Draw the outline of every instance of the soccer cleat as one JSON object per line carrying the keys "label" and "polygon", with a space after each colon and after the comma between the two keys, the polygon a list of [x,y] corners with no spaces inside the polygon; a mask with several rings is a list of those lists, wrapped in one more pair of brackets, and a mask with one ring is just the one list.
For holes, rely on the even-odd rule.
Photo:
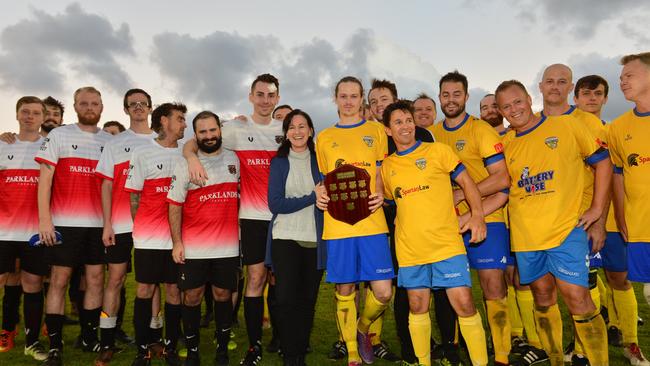
{"label": "soccer cleat", "polygon": [[631,365],[636,366],[650,366],[650,362],[645,358],[639,347],[636,343],[632,343],[624,347],[623,351],[623,355],[629,360]]}
{"label": "soccer cleat", "polygon": [[163,352],[162,358],[164,358],[165,362],[168,366],[182,366],[182,363],[176,349],[172,348],[165,348]]}
{"label": "soccer cleat", "polygon": [[96,340],[86,343],[82,338],[80,347],[83,352],[92,353],[97,353],[101,351],[101,347],[100,343]]}
{"label": "soccer cleat", "polygon": [[357,336],[358,352],[360,356],[364,363],[368,364],[372,364],[375,358],[371,341],[371,335],[367,333],[363,333],[357,330]]}
{"label": "soccer cleat", "polygon": [[132,366],[150,366],[151,364],[151,354],[148,350],[146,353],[140,352],[139,351],[131,365]]}
{"label": "soccer cleat", "polygon": [[30,356],[35,360],[39,361],[43,361],[47,359],[48,357],[48,353],[44,348],[40,342],[36,341],[36,342],[29,346],[25,346],[24,351],[24,355],[29,356]]}
{"label": "soccer cleat", "polygon": [[563,354],[564,352],[564,362],[571,362],[572,357],[574,353],[575,345],[574,341],[572,340],[565,348]]}
{"label": "soccer cleat", "polygon": [[523,354],[527,351],[529,346],[524,338],[517,336],[511,338],[511,353],[519,354]]}
{"label": "soccer cleat", "polygon": [[258,365],[261,361],[262,357],[262,351],[260,345],[256,345],[249,348],[244,358],[244,359],[241,360],[240,365],[247,366],[254,366]]}
{"label": "soccer cleat", "polygon": [[333,360],[337,360],[344,359],[348,355],[346,343],[340,340],[339,340],[333,343],[332,348],[328,354],[328,359]]}
{"label": "soccer cleat", "polygon": [[110,348],[105,348],[101,349],[98,356],[95,361],[95,366],[104,366],[109,365],[113,358],[114,354],[121,352],[121,349],[114,347],[108,347]]}
{"label": "soccer cleat", "polygon": [[526,366],[533,365],[543,362],[547,361],[549,358],[547,354],[544,350],[528,345],[526,351],[522,353],[518,363],[518,365]]}
{"label": "soccer cleat", "polygon": [[610,326],[607,331],[608,341],[609,345],[620,347],[623,345],[622,340],[622,335],[621,330],[614,326]]}
{"label": "soccer cleat", "polygon": [[189,352],[187,355],[183,364],[183,366],[200,366],[200,360],[199,353],[197,352]]}
{"label": "soccer cleat", "polygon": [[372,346],[374,357],[385,360],[389,362],[400,362],[401,358],[392,352],[390,350],[385,342],[381,341],[379,344]]}
{"label": "soccer cleat", "polygon": [[61,351],[57,349],[51,349],[48,354],[48,356],[42,365],[43,366],[62,366],[63,364],[62,360]]}
{"label": "soccer cleat", "polygon": [[14,342],[17,332],[16,330],[12,331],[11,331],[4,330],[0,331],[0,353],[5,352],[7,352],[14,348]]}
{"label": "soccer cleat", "polygon": [[588,360],[585,356],[580,354],[574,353],[571,358],[571,365],[574,366],[589,366],[590,364]]}
{"label": "soccer cleat", "polygon": [[162,358],[164,353],[164,347],[162,343],[160,342],[156,342],[151,344],[148,346],[149,353],[150,351],[151,358]]}
{"label": "soccer cleat", "polygon": [[115,339],[119,342],[126,345],[135,345],[135,340],[127,334],[124,330],[120,328],[116,328],[115,331]]}

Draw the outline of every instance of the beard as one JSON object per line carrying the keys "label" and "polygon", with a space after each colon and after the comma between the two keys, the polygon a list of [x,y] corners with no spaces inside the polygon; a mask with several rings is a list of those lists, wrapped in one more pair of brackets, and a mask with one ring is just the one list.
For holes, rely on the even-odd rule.
{"label": "beard", "polygon": [[[200,140],[197,141],[198,148],[203,152],[208,154],[213,153],[220,149],[220,148],[222,144],[222,138],[220,137],[214,137],[212,138],[208,138]],[[212,141],[217,142],[212,145],[208,145],[209,142],[214,142]]]}
{"label": "beard", "polygon": [[41,128],[44,132],[48,133],[54,129],[55,128],[59,126],[55,121],[51,120],[47,120],[42,123]]}
{"label": "beard", "polygon": [[[464,111],[465,113],[465,105],[459,105],[459,106],[456,112],[454,113],[450,113],[445,110],[447,109],[443,107],[442,110],[444,115],[448,118],[455,118],[462,114]],[[445,107],[450,104],[452,103],[448,103]]]}
{"label": "beard", "polygon": [[495,114],[497,115],[488,118],[487,116],[485,119],[485,121],[489,123],[492,127],[497,127],[502,125],[503,123],[503,116],[499,115],[501,114]]}
{"label": "beard", "polygon": [[78,115],[78,120],[80,124],[85,125],[97,125],[100,119],[101,115],[100,114],[96,114],[92,114]]}

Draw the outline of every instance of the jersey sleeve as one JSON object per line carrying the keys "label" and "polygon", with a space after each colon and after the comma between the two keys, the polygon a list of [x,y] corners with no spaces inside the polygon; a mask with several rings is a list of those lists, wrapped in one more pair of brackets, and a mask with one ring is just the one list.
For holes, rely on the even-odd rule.
{"label": "jersey sleeve", "polygon": [[61,137],[54,129],[44,140],[35,158],[38,163],[45,163],[52,166],[56,166],[58,162],[60,150],[60,139]]}
{"label": "jersey sleeve", "polygon": [[139,192],[143,189],[146,172],[145,171],[145,163],[142,158],[141,159],[142,154],[136,154],[135,152],[131,154],[130,163],[129,169],[125,184],[125,190],[131,192]]}
{"label": "jersey sleeve", "polygon": [[377,166],[381,165],[381,162],[387,157],[388,153],[388,137],[384,130],[380,130],[378,134],[377,157],[376,155]]}
{"label": "jersey sleeve", "polygon": [[481,120],[478,120],[475,127],[475,138],[479,143],[479,152],[485,166],[488,166],[501,160],[503,160],[503,145],[500,137],[496,131],[487,123]]}
{"label": "jersey sleeve", "polygon": [[447,145],[443,144],[439,144],[440,148],[440,155],[437,160],[439,164],[442,171],[452,174],[452,179],[463,170],[465,169],[461,162],[461,160],[455,152]]}
{"label": "jersey sleeve", "polygon": [[620,154],[620,150],[616,133],[616,129],[614,125],[609,125],[609,127],[607,130],[607,139],[610,153],[610,157],[612,162],[614,166],[614,172],[622,175],[623,169],[623,160]]}
{"label": "jersey sleeve", "polygon": [[187,164],[184,158],[180,158],[175,161],[174,170],[171,181],[171,185],[167,197],[167,201],[172,204],[181,205],[184,203],[187,195],[187,191],[189,184],[189,180],[188,169]]}
{"label": "jersey sleeve", "polygon": [[567,125],[571,127],[574,133],[574,137],[576,141],[580,154],[587,163],[588,164],[592,165],[610,156],[607,150],[601,146],[600,141],[586,126],[578,121],[570,121]]}
{"label": "jersey sleeve", "polygon": [[96,167],[95,171],[96,175],[103,179],[108,180],[113,180],[114,176],[114,167],[115,163],[114,161],[112,144],[105,146]]}
{"label": "jersey sleeve", "polygon": [[394,199],[392,192],[392,190],[390,184],[389,168],[389,164],[382,164],[381,169],[381,174],[383,182],[383,191],[384,199],[389,201],[393,201]]}
{"label": "jersey sleeve", "polygon": [[323,177],[327,172],[327,163],[325,157],[323,153],[322,134],[317,137],[321,137],[316,139],[316,150],[317,160],[319,171]]}

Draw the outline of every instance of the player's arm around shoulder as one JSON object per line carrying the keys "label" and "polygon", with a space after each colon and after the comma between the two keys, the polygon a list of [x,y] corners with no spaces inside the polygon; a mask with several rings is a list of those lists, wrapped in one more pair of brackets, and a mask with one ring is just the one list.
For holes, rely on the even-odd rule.
{"label": "player's arm around shoulder", "polygon": [[487,232],[482,204],[481,195],[476,184],[465,169],[463,165],[459,163],[456,168],[452,173],[452,177],[456,183],[460,186],[464,193],[467,202],[470,208],[471,215],[468,221],[460,228],[460,232],[463,233],[467,231],[471,231],[471,236],[470,243],[476,243],[484,240]]}

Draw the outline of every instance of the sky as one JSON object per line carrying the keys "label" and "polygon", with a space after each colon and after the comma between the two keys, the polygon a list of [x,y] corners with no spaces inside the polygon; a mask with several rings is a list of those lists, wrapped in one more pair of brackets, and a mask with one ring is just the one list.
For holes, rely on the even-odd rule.
{"label": "sky", "polygon": [[458,70],[469,78],[470,99],[466,110],[477,115],[479,99],[504,80],[518,79],[527,86],[537,108],[542,106],[537,84],[545,67],[554,63],[565,63],[573,69],[574,80],[587,74],[599,74],[608,80],[612,90],[602,118],[610,120],[632,107],[623,97],[618,86],[620,56],[650,50],[650,3],[646,0],[545,0],[498,0],[492,1],[462,0],[450,2],[415,0],[396,2],[370,0],[316,2],[282,0],[233,2],[196,0],[182,4],[176,1],[88,1],[12,1],[2,7],[0,20],[0,131],[17,131],[15,103],[22,95],[53,96],[65,103],[64,123],[76,123],[72,96],[77,87],[93,85],[102,92],[104,110],[101,122],[115,120],[129,124],[121,104],[124,91],[134,87],[145,89],[152,95],[154,105],[176,100],[189,106],[188,118],[208,108],[226,119],[253,110],[247,98],[251,82],[256,75],[269,72],[280,78],[280,102],[309,112],[319,130],[336,122],[336,108],[333,102],[333,86],[342,76],[351,75],[359,77],[367,88],[373,78],[388,79],[396,83],[400,97],[411,98],[424,91],[437,98],[439,77],[450,71]]}

